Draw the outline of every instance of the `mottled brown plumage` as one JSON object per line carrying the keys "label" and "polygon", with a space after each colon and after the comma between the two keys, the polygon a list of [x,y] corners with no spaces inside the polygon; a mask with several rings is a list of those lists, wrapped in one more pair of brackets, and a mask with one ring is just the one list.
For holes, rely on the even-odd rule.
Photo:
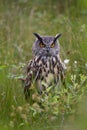
{"label": "mottled brown plumage", "polygon": [[[48,37],[50,36],[42,37],[39,35],[35,33],[35,35],[37,38],[33,46],[33,51],[34,57],[33,59],[29,61],[28,66],[27,64],[26,76],[24,80],[24,90],[25,98],[27,99],[29,97],[30,93],[30,88],[31,88],[33,83],[37,84],[36,85],[36,87],[39,93],[42,93],[45,89],[46,91],[46,88],[52,85],[55,87],[56,86],[57,86],[60,80],[64,79],[64,65],[61,60],[59,54],[59,42],[58,44],[57,39],[60,35],[60,34],[54,37]],[[41,48],[40,46],[41,43]]]}

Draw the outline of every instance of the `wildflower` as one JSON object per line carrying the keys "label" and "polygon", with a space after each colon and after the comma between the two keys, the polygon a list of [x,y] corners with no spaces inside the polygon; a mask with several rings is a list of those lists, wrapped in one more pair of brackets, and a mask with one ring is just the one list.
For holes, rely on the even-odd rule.
{"label": "wildflower", "polygon": [[65,59],[64,62],[66,64],[68,64],[70,60],[69,59]]}
{"label": "wildflower", "polygon": [[87,67],[87,63],[86,62],[85,67]]}
{"label": "wildflower", "polygon": [[77,61],[74,61],[75,64],[77,64]]}
{"label": "wildflower", "polygon": [[10,121],[10,126],[13,127],[14,127],[14,122],[12,121]]}
{"label": "wildflower", "polygon": [[22,112],[23,108],[20,106],[18,106],[17,110],[20,112]]}
{"label": "wildflower", "polygon": [[80,32],[84,32],[85,28],[86,30],[86,25],[84,23],[82,26],[81,24]]}

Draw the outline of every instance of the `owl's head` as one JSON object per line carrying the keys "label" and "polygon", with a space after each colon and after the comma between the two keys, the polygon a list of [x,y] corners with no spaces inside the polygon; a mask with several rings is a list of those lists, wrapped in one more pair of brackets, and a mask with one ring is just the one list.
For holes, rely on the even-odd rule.
{"label": "owl's head", "polygon": [[59,54],[60,48],[59,44],[58,39],[61,35],[62,34],[58,34],[55,36],[42,36],[36,33],[33,34],[36,36],[36,39],[33,45],[33,49],[32,47],[34,56],[42,55],[43,56],[55,56]]}

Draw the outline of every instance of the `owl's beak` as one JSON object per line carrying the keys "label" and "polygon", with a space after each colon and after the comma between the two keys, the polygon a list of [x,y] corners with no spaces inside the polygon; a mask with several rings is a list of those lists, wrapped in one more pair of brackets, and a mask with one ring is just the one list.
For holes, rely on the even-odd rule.
{"label": "owl's beak", "polygon": [[48,54],[50,51],[50,49],[48,48],[46,50]]}
{"label": "owl's beak", "polygon": [[47,56],[51,56],[50,52],[50,48],[47,48],[46,50],[46,54]]}
{"label": "owl's beak", "polygon": [[46,50],[48,54],[50,51],[50,47],[47,47]]}

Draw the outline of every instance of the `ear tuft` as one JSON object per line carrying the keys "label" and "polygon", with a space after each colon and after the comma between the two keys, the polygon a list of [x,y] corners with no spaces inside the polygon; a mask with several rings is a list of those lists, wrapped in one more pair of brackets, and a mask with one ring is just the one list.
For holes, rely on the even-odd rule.
{"label": "ear tuft", "polygon": [[55,41],[63,34],[61,33],[59,34],[58,34],[55,36],[54,41]]}
{"label": "ear tuft", "polygon": [[37,37],[39,41],[40,40],[41,42],[42,39],[40,35],[36,33],[32,33],[36,36],[36,39]]}

